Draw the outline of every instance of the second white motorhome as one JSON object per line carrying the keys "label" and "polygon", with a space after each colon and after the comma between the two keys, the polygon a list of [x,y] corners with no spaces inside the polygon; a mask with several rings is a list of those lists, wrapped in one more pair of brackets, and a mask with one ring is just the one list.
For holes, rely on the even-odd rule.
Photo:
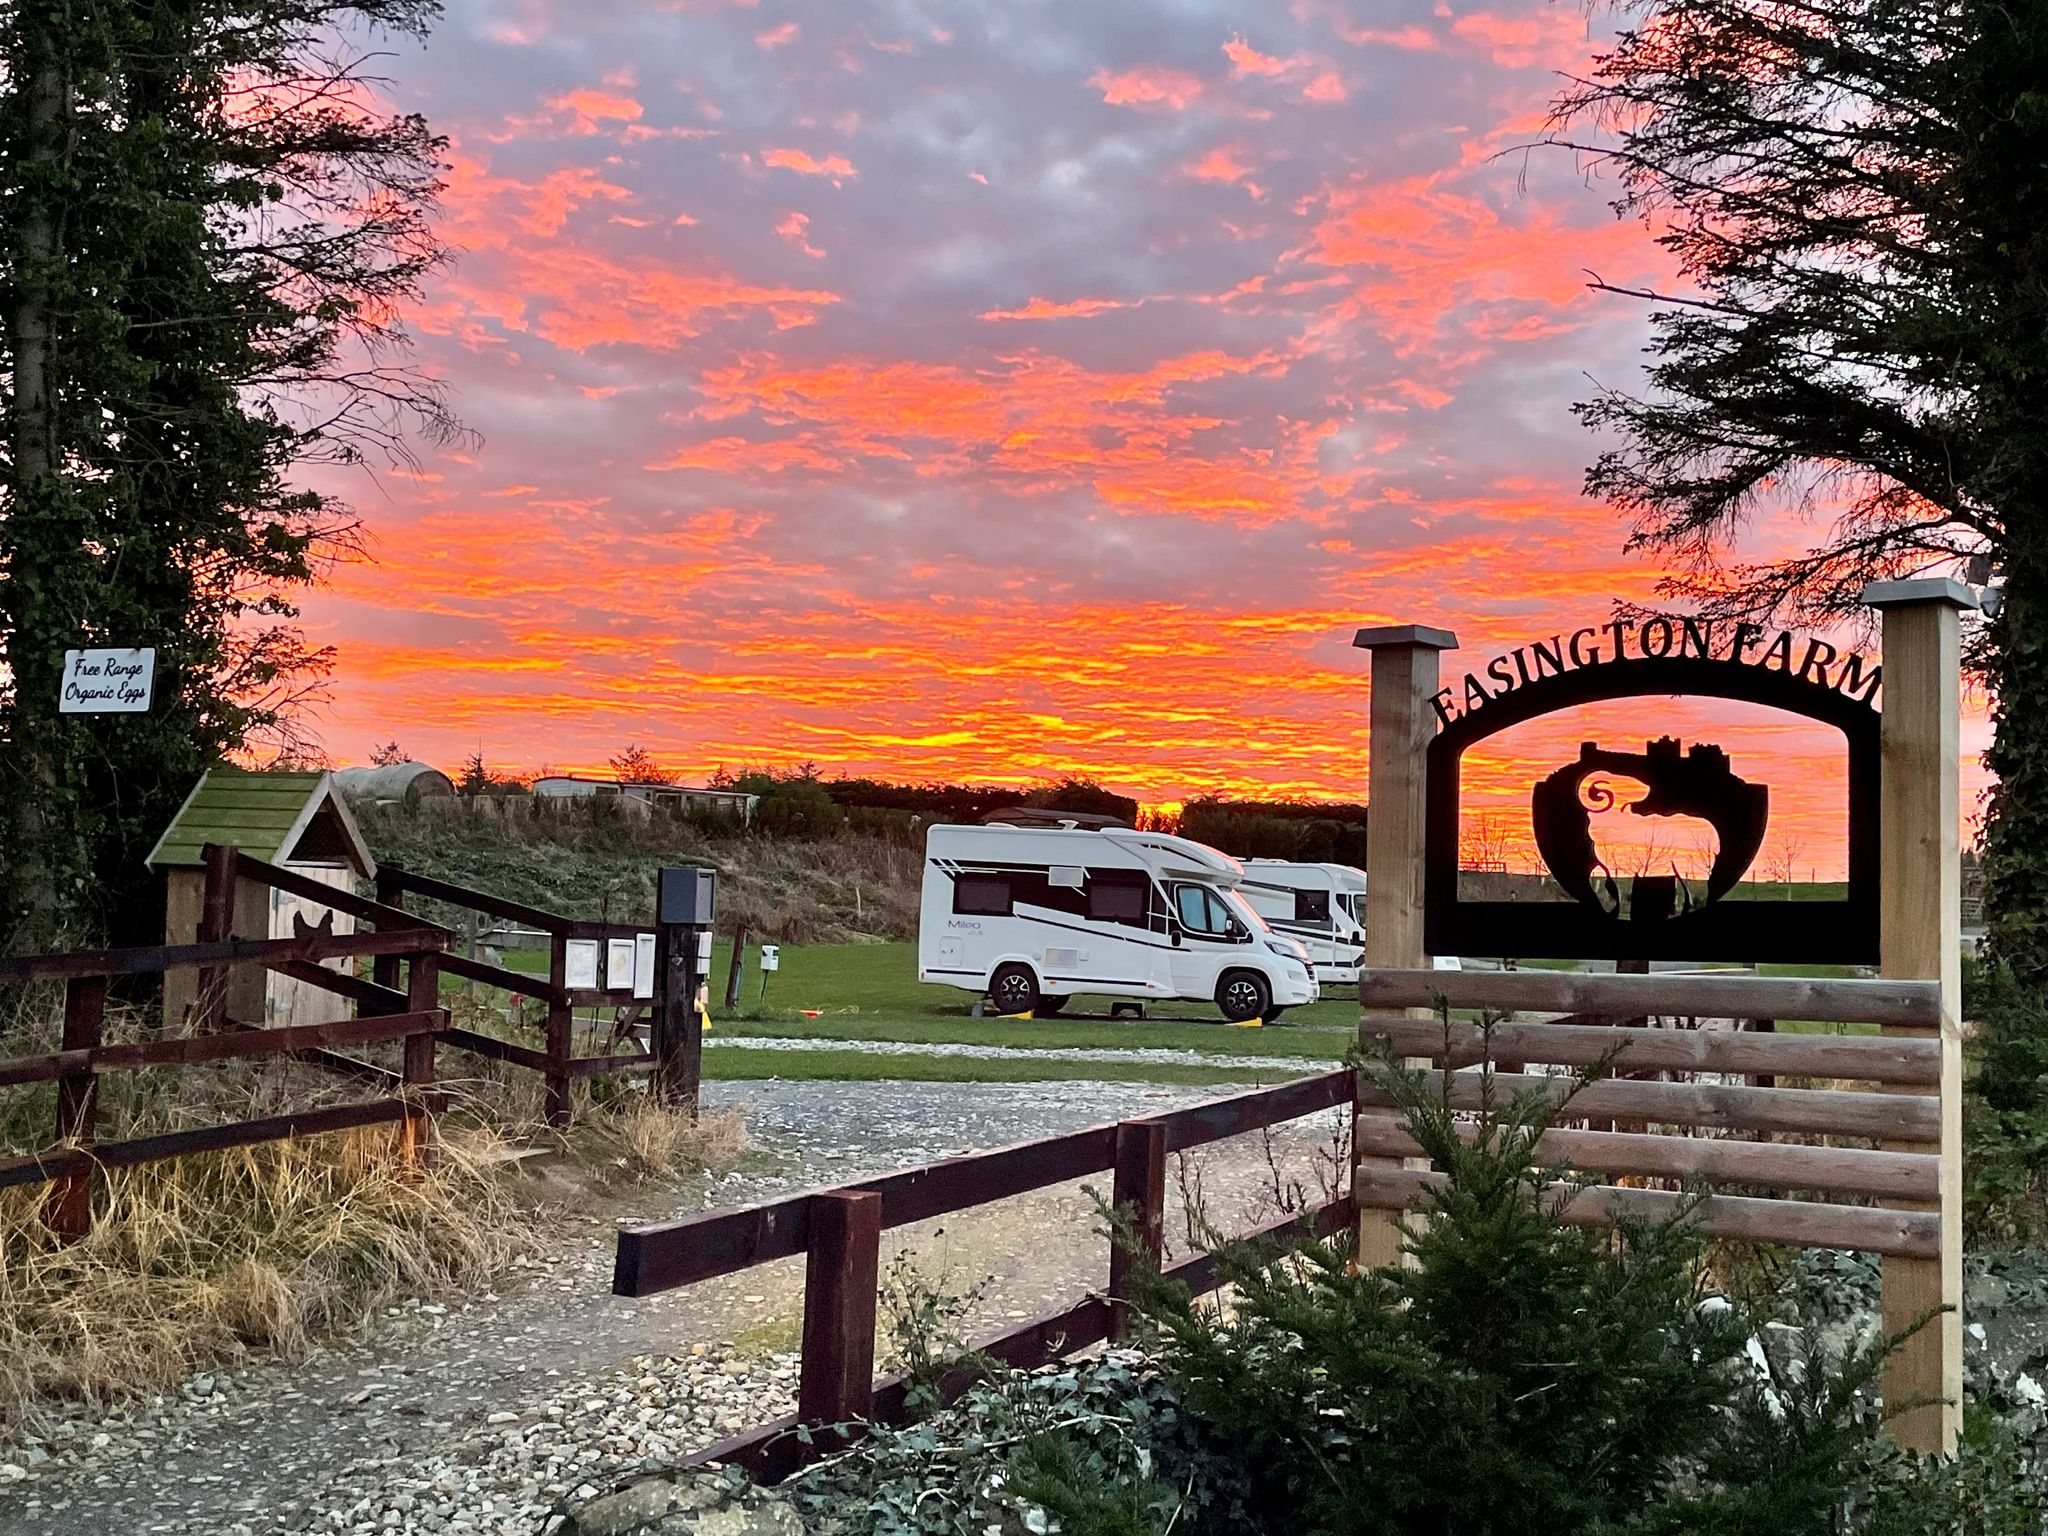
{"label": "second white motorhome", "polygon": [[1215,849],[1189,839],[1116,827],[1100,829],[937,825],[928,831],[919,934],[919,979],[987,995],[1002,1013],[1053,1014],[1074,994],[1213,1001],[1231,1022],[1266,1020],[1318,996],[1307,950],[1298,940],[1275,932],[1238,892],[1243,866]]}
{"label": "second white motorhome", "polygon": [[1240,892],[1275,930],[1299,938],[1308,948],[1318,983],[1355,984],[1363,961],[1366,873],[1349,865],[1254,859],[1245,861]]}

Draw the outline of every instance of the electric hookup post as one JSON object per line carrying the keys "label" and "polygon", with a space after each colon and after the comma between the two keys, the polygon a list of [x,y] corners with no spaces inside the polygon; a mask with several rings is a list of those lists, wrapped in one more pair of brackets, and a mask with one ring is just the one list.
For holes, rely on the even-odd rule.
{"label": "electric hookup post", "polygon": [[653,1086],[658,1102],[686,1108],[694,1118],[699,1108],[703,1012],[709,982],[715,913],[716,870],[696,867],[670,867],[659,871],[657,913],[657,948],[663,985],[652,1044],[656,1060]]}

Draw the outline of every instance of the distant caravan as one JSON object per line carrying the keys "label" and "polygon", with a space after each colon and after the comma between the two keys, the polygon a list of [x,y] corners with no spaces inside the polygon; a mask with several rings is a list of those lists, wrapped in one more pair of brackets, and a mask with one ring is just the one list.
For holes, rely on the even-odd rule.
{"label": "distant caravan", "polygon": [[1255,859],[1244,861],[1244,877],[1238,891],[1276,931],[1297,938],[1307,946],[1318,984],[1356,984],[1363,959],[1366,874],[1353,866]]}
{"label": "distant caravan", "polygon": [[928,831],[919,934],[919,979],[987,995],[1000,1012],[1051,1015],[1075,995],[1212,1001],[1233,1024],[1269,1020],[1318,996],[1307,949],[1299,940],[1276,932],[1239,893],[1244,867],[1228,856],[1190,839],[1113,827],[1097,829],[938,825]]}

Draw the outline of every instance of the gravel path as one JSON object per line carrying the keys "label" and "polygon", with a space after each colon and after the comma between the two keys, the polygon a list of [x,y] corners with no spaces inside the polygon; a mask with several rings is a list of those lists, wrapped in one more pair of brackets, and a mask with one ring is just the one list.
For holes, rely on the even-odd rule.
{"label": "gravel path", "polygon": [[[560,1500],[787,1410],[800,1305],[800,1258],[639,1302],[609,1295],[612,1219],[566,1220],[554,1251],[513,1271],[486,1295],[393,1308],[362,1341],[291,1364],[270,1361],[188,1382],[181,1394],[106,1411],[67,1410],[32,1426],[36,1438],[0,1443],[0,1536],[129,1536],[130,1532],[266,1536],[303,1532],[452,1531],[528,1536]],[[1217,1091],[1063,1081],[1053,1085],[766,1083],[713,1085],[714,1102],[743,1106],[754,1152],[740,1171],[632,1215],[645,1221],[1152,1112]],[[986,1275],[1000,1277],[978,1304],[977,1328],[1069,1303],[1100,1280],[1106,1254],[1090,1202],[1076,1184],[891,1234],[885,1254],[916,1247],[926,1273],[942,1267],[961,1288]],[[1245,1156],[1235,1181],[1249,1186],[1263,1177]]]}
{"label": "gravel path", "polygon": [[1123,1063],[1201,1067],[1261,1069],[1297,1073],[1336,1069],[1338,1059],[1226,1054],[1172,1048],[1006,1047],[953,1042],[936,1043],[768,1037],[719,1038],[708,1042],[716,1048],[800,1052],[846,1052],[890,1056],[896,1055],[1017,1060],[1054,1063]]}

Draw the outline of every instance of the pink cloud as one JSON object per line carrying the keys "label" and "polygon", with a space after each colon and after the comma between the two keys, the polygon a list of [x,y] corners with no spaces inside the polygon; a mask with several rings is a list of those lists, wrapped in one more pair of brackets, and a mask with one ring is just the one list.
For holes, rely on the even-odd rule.
{"label": "pink cloud", "polygon": [[981,312],[979,318],[986,321],[1025,321],[1087,317],[1106,312],[1135,307],[1135,302],[1100,298],[1086,298],[1061,302],[1034,297],[1023,307],[1008,309],[995,309]]}
{"label": "pink cloud", "polygon": [[796,40],[800,34],[799,24],[794,21],[786,21],[778,25],[755,33],[754,38],[756,45],[765,51],[772,51]]}
{"label": "pink cloud", "polygon": [[791,211],[776,226],[776,233],[785,240],[801,249],[805,255],[814,258],[822,258],[827,254],[824,250],[811,244],[808,239],[809,217],[801,212]]}
{"label": "pink cloud", "polygon": [[801,150],[790,148],[774,148],[763,152],[762,162],[772,168],[791,170],[799,174],[832,178],[836,181],[855,177],[858,173],[854,165],[843,157],[835,154],[818,159]]}
{"label": "pink cloud", "polygon": [[1286,72],[1298,62],[1262,53],[1254,47],[1240,34],[1222,44],[1222,50],[1231,63],[1233,77],[1242,79],[1248,76],[1273,77]]}
{"label": "pink cloud", "polygon": [[1483,51],[1495,65],[1513,69],[1537,67],[1556,69],[1568,67],[1585,59],[1590,47],[1583,19],[1574,12],[1561,9],[1547,9],[1514,16],[1505,16],[1482,11],[1459,16],[1452,22],[1451,31],[1456,38]]}
{"label": "pink cloud", "polygon": [[1141,107],[1163,106],[1175,111],[1184,110],[1203,95],[1206,86],[1200,78],[1186,71],[1162,65],[1143,65],[1121,72],[1099,69],[1087,82],[1103,92],[1103,100],[1110,105]]}
{"label": "pink cloud", "polygon": [[1349,91],[1340,76],[1333,71],[1325,71],[1318,74],[1303,87],[1302,94],[1304,100],[1320,104],[1331,104],[1340,103],[1348,99]]}

